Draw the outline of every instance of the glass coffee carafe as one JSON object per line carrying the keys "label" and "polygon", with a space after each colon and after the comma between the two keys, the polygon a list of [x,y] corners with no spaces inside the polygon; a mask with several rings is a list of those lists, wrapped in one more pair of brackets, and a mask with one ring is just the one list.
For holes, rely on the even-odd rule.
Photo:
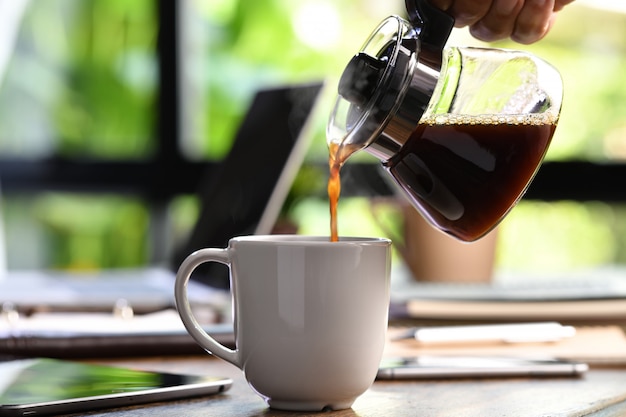
{"label": "glass coffee carafe", "polygon": [[485,235],[497,225],[522,196],[540,166],[556,127],[562,102],[562,80],[557,70],[544,61],[528,53],[501,49],[445,46],[454,25],[454,19],[425,0],[406,0],[410,21],[397,17],[390,17],[383,21],[348,64],[339,82],[338,97],[328,125],[327,134],[332,159],[340,166],[354,152],[363,150],[377,157],[417,210],[436,228],[462,241],[473,241]]}

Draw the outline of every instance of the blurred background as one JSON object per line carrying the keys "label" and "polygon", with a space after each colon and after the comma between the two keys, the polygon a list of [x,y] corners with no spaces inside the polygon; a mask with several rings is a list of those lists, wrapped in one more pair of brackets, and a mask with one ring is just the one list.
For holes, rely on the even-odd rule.
{"label": "blurred background", "polygon": [[[0,180],[6,261],[8,269],[46,268],[72,270],[137,267],[162,261],[176,244],[184,239],[195,221],[199,206],[188,185],[167,181],[179,167],[198,167],[220,161],[229,150],[235,132],[256,89],[326,79],[330,95],[345,64],[379,22],[390,14],[404,14],[404,2],[393,0],[137,0],[0,0]],[[529,47],[501,41],[491,46],[528,50],[552,63],[563,74],[565,94],[561,119],[546,160],[550,162],[581,162],[608,169],[626,160],[626,11],[620,2],[578,0],[564,10],[551,33],[542,41]],[[582,201],[524,198],[499,227],[496,260],[497,270],[556,273],[626,263],[626,207],[620,197]],[[325,97],[315,117],[315,133],[304,165],[300,171],[282,213],[296,225],[301,234],[329,234],[328,200],[325,193],[328,154],[323,130],[332,104]],[[374,217],[371,196],[356,192],[341,196],[339,224],[341,235],[382,235],[400,230],[401,215],[393,204],[378,206]],[[458,28],[449,43],[460,46],[483,45]],[[598,184],[574,184],[566,174],[558,178],[566,188],[593,187]],[[624,192],[623,177],[610,179],[617,195]],[[355,156],[354,162],[378,163],[364,154]],[[176,163],[156,164],[175,152]]]}

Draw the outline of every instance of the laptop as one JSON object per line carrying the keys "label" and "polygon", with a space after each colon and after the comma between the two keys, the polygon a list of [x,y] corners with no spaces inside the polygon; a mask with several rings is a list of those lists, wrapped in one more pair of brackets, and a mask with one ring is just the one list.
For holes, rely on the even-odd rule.
{"label": "laptop", "polygon": [[[322,84],[309,85],[270,90],[259,92],[252,102],[251,110],[243,120],[230,152],[221,165],[219,171],[207,179],[206,189],[201,193],[201,208],[198,221],[187,243],[175,254],[173,267],[177,268],[187,255],[200,248],[222,248],[228,246],[229,239],[235,236],[255,234],[270,234],[308,147],[309,130],[308,122]],[[226,266],[214,263],[202,265],[195,270],[191,279],[218,288],[226,288],[228,284],[228,272]]]}
{"label": "laptop", "polygon": [[[184,258],[193,251],[205,247],[226,248],[229,238],[242,235],[270,233],[308,148],[312,114],[322,87],[321,82],[265,89],[257,92],[237,133],[231,150],[223,162],[200,182],[198,193],[201,203],[200,214],[187,242],[175,252],[168,268],[148,268],[125,270],[106,270],[91,274],[80,274],[51,271],[10,271],[0,282],[0,306],[13,306],[21,310],[111,311],[123,300],[137,313],[157,311],[174,306],[173,287],[175,272]],[[208,268],[201,269],[191,278],[189,294],[191,302],[205,303],[209,300],[219,300],[230,285],[226,268]]]}

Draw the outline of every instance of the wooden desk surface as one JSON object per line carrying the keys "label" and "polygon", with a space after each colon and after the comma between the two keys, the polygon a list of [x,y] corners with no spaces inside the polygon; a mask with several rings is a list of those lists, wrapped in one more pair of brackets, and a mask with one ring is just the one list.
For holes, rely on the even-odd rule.
{"label": "wooden desk surface", "polygon": [[240,371],[231,365],[208,356],[201,356],[97,361],[101,363],[130,366],[144,369],[219,375],[231,377],[234,381],[233,387],[224,394],[177,402],[168,402],[90,413],[80,415],[111,417],[141,416],[152,417],[166,416],[205,417],[209,416],[224,417],[298,416],[369,417],[400,416],[441,417],[477,417],[500,416],[513,417],[584,416],[616,417],[626,415],[626,369],[593,368],[582,378],[533,378],[473,379],[413,381],[378,381],[355,402],[352,409],[334,412],[314,413],[292,413],[272,410],[249,388]]}

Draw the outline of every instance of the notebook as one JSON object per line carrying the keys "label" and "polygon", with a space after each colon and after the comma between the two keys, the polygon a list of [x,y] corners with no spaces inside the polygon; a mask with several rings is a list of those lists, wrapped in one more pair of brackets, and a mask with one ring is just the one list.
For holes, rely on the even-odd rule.
{"label": "notebook", "polygon": [[[10,271],[0,282],[0,305],[15,307],[22,310],[36,310],[111,311],[120,300],[127,302],[136,313],[154,312],[174,306],[173,285],[176,270],[182,259],[194,250],[204,247],[226,247],[229,239],[237,235],[269,233],[281,209],[283,203],[306,152],[310,137],[310,119],[322,86],[321,82],[265,89],[257,92],[238,131],[231,151],[217,170],[200,183],[198,194],[202,203],[200,216],[187,243],[176,252],[168,268],[148,268],[125,270],[106,270],[88,274],[80,274],[46,271]],[[217,289],[227,289],[228,277],[223,270],[206,270],[191,278],[189,291],[190,301],[200,303],[209,300],[220,300]]]}
{"label": "notebook", "polygon": [[594,268],[556,275],[552,274],[535,275],[522,273],[497,276],[491,283],[432,283],[402,280],[392,290],[391,301],[393,318],[405,318],[459,322],[471,321],[490,322],[544,321],[549,320],[578,324],[618,323],[622,324],[626,322],[626,270],[621,267]]}

